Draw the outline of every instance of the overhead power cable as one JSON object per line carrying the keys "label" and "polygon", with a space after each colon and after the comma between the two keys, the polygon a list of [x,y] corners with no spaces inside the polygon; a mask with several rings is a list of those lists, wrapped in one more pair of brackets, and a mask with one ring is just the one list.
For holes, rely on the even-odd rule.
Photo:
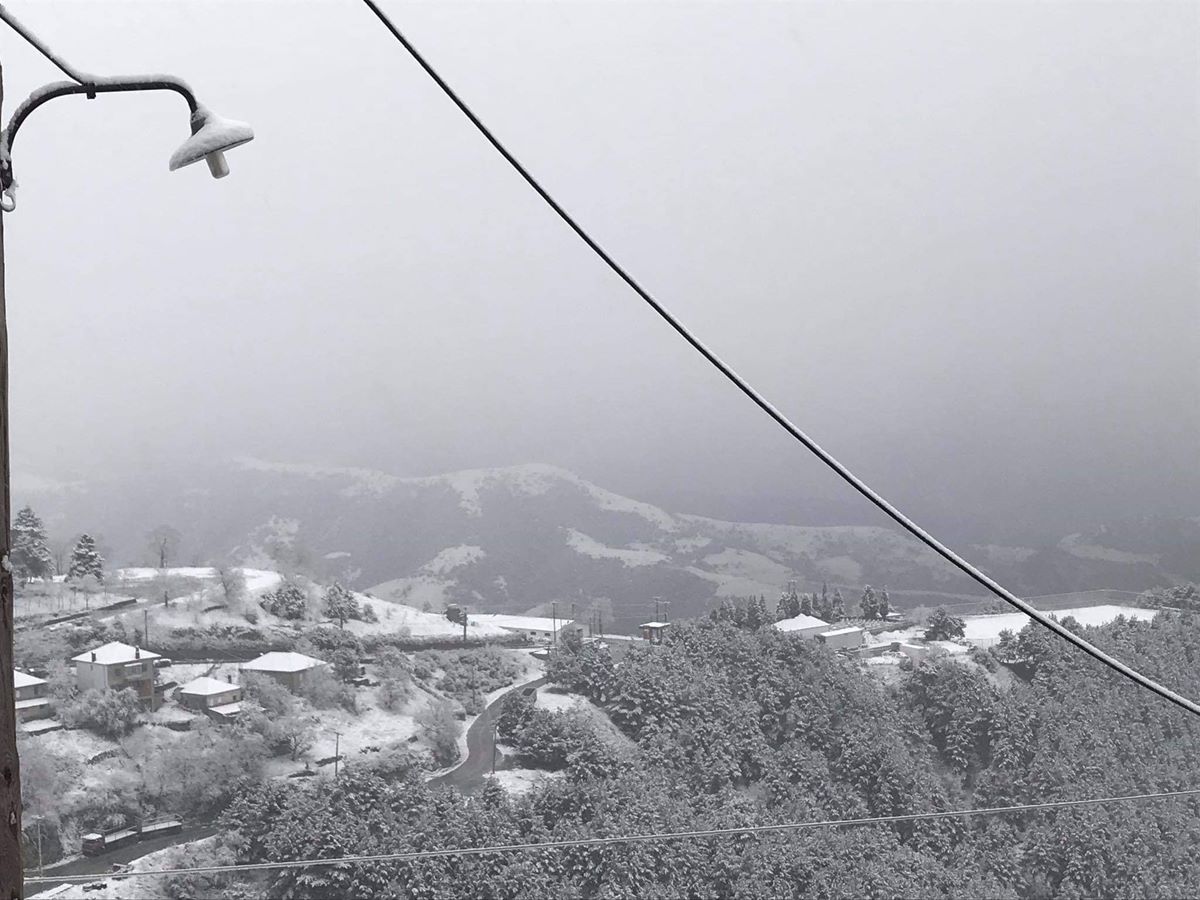
{"label": "overhead power cable", "polygon": [[982,586],[1060,637],[1130,680],[1194,714],[1200,715],[1200,704],[1162,685],[1110,655],[1019,598],[922,528],[874,490],[797,426],[704,343],[644,288],[591,237],[493,134],[392,22],[373,0],[362,0],[419,65],[487,140],[545,202],[610,269],[688,343],[779,425],[845,481],[909,533]]}
{"label": "overhead power cable", "polygon": [[678,832],[654,833],[458,848],[257,863],[200,866],[102,875],[27,876],[26,884],[96,881],[100,878],[119,878],[233,873],[244,871],[262,871],[391,862],[411,862],[429,859],[637,843],[731,837],[746,835],[781,833],[822,828],[855,827],[972,816],[987,816],[1109,804],[1172,799],[1200,795],[1200,788],[1163,792],[1070,800],[1050,801],[1012,806],[930,812],[898,815],[763,825]]}

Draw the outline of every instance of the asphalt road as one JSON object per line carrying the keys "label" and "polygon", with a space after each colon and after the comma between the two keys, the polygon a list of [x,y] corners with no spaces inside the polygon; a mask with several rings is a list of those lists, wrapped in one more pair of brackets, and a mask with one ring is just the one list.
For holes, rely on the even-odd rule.
{"label": "asphalt road", "polygon": [[[141,842],[94,857],[84,857],[64,864],[46,868],[45,877],[52,878],[57,876],[95,874],[98,880],[103,880],[103,876],[110,873],[114,864],[131,862],[149,853],[216,834],[217,828],[211,824],[186,827],[179,833]],[[55,881],[28,885],[28,893],[32,895],[48,890],[66,882]],[[37,876],[37,869],[27,869],[25,873],[26,879]]]}
{"label": "asphalt road", "polygon": [[470,794],[482,786],[484,776],[490,773],[493,759],[493,738],[492,723],[494,717],[498,717],[500,704],[511,694],[530,689],[536,689],[547,683],[546,677],[508,690],[487,707],[470,726],[467,733],[467,758],[454,769],[447,773],[429,780],[429,784],[453,787],[465,794]]}

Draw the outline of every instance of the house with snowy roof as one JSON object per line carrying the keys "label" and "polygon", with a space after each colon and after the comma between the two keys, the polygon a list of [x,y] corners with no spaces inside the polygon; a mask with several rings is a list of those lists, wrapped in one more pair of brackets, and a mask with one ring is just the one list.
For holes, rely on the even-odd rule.
{"label": "house with snowy roof", "polygon": [[328,666],[326,662],[300,653],[273,651],[241,665],[240,670],[245,673],[270,677],[294,692],[300,690],[312,677],[312,673],[321,667]]}
{"label": "house with snowy roof", "polygon": [[216,719],[232,719],[240,713],[243,690],[241,686],[207,676],[200,676],[177,688],[175,695],[176,701],[183,707],[205,713]]}
{"label": "house with snowy roof", "polygon": [[814,638],[818,635],[832,630],[834,628],[828,622],[810,615],[802,614],[775,622],[772,626],[779,631],[794,634],[805,639]]}
{"label": "house with snowy roof", "polygon": [[161,695],[155,689],[156,674],[154,661],[160,658],[159,654],[120,642],[111,642],[74,657],[77,684],[80,691],[92,690],[103,691],[130,689],[134,691],[142,703],[152,710],[161,703]]}
{"label": "house with snowy roof", "polygon": [[17,720],[22,722],[51,716],[52,709],[46,680],[14,669],[15,705]]}
{"label": "house with snowy roof", "polygon": [[833,649],[841,649],[854,650],[863,646],[866,641],[866,633],[863,628],[854,626],[848,626],[834,629],[828,629],[816,635],[817,641]]}

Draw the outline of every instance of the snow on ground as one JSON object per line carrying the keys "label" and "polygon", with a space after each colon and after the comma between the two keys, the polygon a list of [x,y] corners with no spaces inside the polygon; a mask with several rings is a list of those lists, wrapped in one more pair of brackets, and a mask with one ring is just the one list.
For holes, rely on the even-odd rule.
{"label": "snow on ground", "polygon": [[[1017,633],[1032,620],[1021,612],[999,614],[963,616],[964,628],[964,640],[979,647],[989,647],[998,642],[1002,631],[1007,630]],[[1084,626],[1097,626],[1107,624],[1120,616],[1141,621],[1153,620],[1157,610],[1108,604],[1081,608],[1056,610],[1049,613],[1060,622],[1070,616]],[[920,625],[909,628],[878,633],[875,637],[875,643],[886,643],[894,641],[906,642],[920,639],[924,630]]]}
{"label": "snow on ground", "polygon": [[420,731],[414,716],[429,704],[430,697],[417,690],[402,710],[395,712],[377,707],[376,689],[368,689],[358,695],[360,712],[356,715],[340,708],[319,711],[320,720],[312,749],[306,754],[308,758],[315,760],[333,757],[337,743],[335,731],[341,732],[340,751],[344,759],[352,761],[359,758],[359,750],[371,745],[382,749],[406,742]]}
{"label": "snow on ground", "polygon": [[60,754],[70,759],[85,761],[103,752],[116,749],[119,745],[111,740],[104,738],[82,729],[52,731],[37,737],[35,746],[40,750],[50,753]]}
{"label": "snow on ground", "polygon": [[484,778],[492,778],[511,795],[519,795],[525,793],[541,782],[552,779],[563,777],[563,772],[553,772],[538,770],[517,768],[499,770],[493,775],[488,775]]}
{"label": "snow on ground", "polygon": [[157,578],[163,575],[170,577],[180,577],[206,579],[214,579],[216,574],[212,567],[169,567],[165,569],[150,567],[131,567],[118,569],[116,573],[119,578],[131,581],[147,580]]}
{"label": "snow on ground", "polygon": [[665,555],[654,550],[646,548],[635,549],[631,548],[616,548],[605,545],[589,536],[574,529],[567,529],[567,545],[580,554],[599,559],[617,559],[629,567],[651,565],[668,560]]}
{"label": "snow on ground", "polygon": [[485,556],[485,552],[481,547],[473,545],[460,545],[444,549],[422,567],[422,570],[434,575],[447,575],[453,570],[469,564]]}
{"label": "snow on ground", "polygon": [[565,711],[590,703],[585,696],[573,693],[561,693],[544,689],[537,692],[536,707],[552,711]]}
{"label": "snow on ground", "polygon": [[[964,617],[964,639],[979,646],[989,646],[998,641],[1001,630],[1019,631],[1031,620],[1021,612],[1001,614],[970,616]],[[1118,616],[1145,621],[1152,620],[1156,614],[1155,610],[1114,605],[1103,605],[1091,607],[1057,610],[1051,614],[1060,621],[1072,617],[1084,626],[1099,626],[1115,620]]]}

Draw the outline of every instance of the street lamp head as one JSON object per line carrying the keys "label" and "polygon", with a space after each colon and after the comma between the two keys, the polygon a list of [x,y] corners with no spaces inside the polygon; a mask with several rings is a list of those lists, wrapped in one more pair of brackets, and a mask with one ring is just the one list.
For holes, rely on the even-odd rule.
{"label": "street lamp head", "polygon": [[249,142],[254,138],[253,129],[246,123],[225,119],[214,114],[203,106],[198,105],[191,118],[192,135],[171,155],[168,168],[172,171],[205,159],[214,178],[221,178],[229,174],[229,168],[224,155],[225,151]]}

